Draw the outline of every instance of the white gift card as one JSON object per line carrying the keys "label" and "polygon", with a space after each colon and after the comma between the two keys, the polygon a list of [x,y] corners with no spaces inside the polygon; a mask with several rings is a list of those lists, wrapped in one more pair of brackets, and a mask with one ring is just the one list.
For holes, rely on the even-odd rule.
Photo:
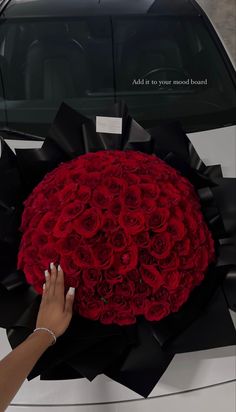
{"label": "white gift card", "polygon": [[108,117],[96,116],[96,132],[101,133],[107,133],[118,134],[122,134],[122,118],[112,117]]}

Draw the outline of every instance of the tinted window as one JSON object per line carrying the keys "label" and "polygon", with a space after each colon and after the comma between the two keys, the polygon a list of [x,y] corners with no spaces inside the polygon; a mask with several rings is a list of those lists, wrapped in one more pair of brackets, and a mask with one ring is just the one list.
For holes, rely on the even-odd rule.
{"label": "tinted window", "polygon": [[114,101],[112,46],[111,26],[109,18],[98,18],[47,20],[20,20],[11,21],[1,24],[0,31],[2,36],[1,49],[1,68],[5,89],[5,98],[7,107],[9,127],[44,136],[62,101],[66,102],[81,112],[87,115],[96,114],[105,107],[109,107],[110,103]]}
{"label": "tinted window", "polygon": [[171,119],[176,118],[181,119],[186,128],[198,130],[207,126],[209,122],[213,122],[212,127],[216,126],[221,122],[235,121],[236,99],[236,89],[221,57],[201,18],[165,18],[141,17],[133,18],[128,18],[116,18],[113,23],[115,44],[116,74],[117,97],[125,99],[134,115],[147,126],[154,124],[157,119]]}
{"label": "tinted window", "polygon": [[160,119],[180,119],[186,131],[201,130],[217,127],[235,122],[236,96],[235,85],[217,48],[208,31],[200,17],[165,17],[145,15],[147,16],[107,17],[93,17],[49,19],[17,19],[4,22],[0,24],[0,64],[3,83],[2,98],[0,121],[5,125],[4,114],[7,113],[9,127],[38,135],[45,135],[61,102],[65,101],[80,112],[91,117],[105,112],[115,100],[125,99],[133,117],[145,127],[151,127]]}

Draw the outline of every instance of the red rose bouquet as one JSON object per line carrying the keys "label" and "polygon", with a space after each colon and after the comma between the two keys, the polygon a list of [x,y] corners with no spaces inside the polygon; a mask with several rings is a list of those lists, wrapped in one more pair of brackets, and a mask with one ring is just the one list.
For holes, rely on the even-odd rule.
{"label": "red rose bouquet", "polygon": [[213,239],[203,218],[200,202],[191,183],[178,172],[157,157],[134,151],[101,151],[84,155],[62,164],[44,177],[25,202],[25,208],[22,219],[21,229],[23,233],[18,259],[18,267],[24,271],[27,281],[41,294],[44,280],[44,271],[51,261],[60,263],[65,273],[66,286],[76,286],[75,311],[85,317],[107,324],[115,323],[121,325],[135,323],[137,315],[144,315],[147,320],[158,321],[172,312],[176,312],[187,299],[192,289],[202,281],[209,264],[214,258],[214,250]]}

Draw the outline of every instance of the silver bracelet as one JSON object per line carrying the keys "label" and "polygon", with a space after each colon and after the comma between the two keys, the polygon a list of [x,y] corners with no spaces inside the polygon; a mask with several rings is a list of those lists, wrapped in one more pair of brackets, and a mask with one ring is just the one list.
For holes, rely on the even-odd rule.
{"label": "silver bracelet", "polygon": [[47,332],[53,337],[54,341],[52,344],[53,345],[56,343],[57,339],[56,334],[55,336],[54,332],[47,328],[43,327],[39,327],[39,328],[34,329],[33,333],[37,331],[42,330]]}

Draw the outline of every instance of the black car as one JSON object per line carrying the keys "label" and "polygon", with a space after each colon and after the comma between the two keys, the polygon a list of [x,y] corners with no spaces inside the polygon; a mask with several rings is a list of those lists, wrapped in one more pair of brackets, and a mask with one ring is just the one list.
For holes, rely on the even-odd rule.
{"label": "black car", "polygon": [[0,128],[20,131],[38,136],[44,136],[62,101],[66,102],[80,112],[90,117],[104,114],[115,101],[123,100],[127,103],[131,115],[146,128],[153,127],[159,119],[179,119],[186,132],[203,131],[236,124],[236,73],[228,55],[209,19],[194,0],[76,0],[11,0],[1,2],[0,22]]}

